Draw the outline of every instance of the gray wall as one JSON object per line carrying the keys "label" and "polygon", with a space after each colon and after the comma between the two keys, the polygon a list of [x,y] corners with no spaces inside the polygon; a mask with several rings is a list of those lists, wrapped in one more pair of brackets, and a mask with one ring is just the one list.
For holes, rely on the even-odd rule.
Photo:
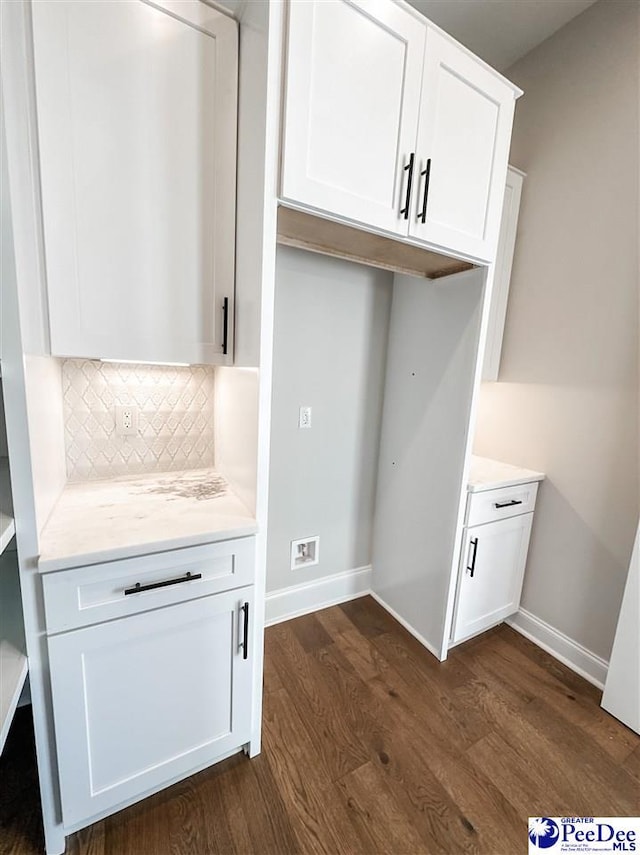
{"label": "gray wall", "polygon": [[[273,384],[273,407],[267,573],[268,592],[370,564],[371,543],[392,282],[391,273],[286,247],[279,247],[277,260]],[[290,540],[320,535],[320,564],[290,571]],[[312,406],[312,429],[297,429],[299,406]]]}
{"label": "gray wall", "polygon": [[517,108],[510,162],[526,171],[499,381],[482,388],[475,452],[544,471],[548,477],[539,496],[525,580],[523,607],[603,658],[609,657],[638,517],[638,8],[636,3],[601,0],[509,69],[506,75],[526,91]]}

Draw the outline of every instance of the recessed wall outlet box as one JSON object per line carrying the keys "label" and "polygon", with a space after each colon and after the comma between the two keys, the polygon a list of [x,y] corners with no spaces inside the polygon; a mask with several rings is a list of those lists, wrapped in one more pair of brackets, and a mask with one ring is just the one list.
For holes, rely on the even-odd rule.
{"label": "recessed wall outlet box", "polygon": [[133,436],[138,434],[138,408],[135,406],[115,406],[115,413],[116,434],[120,436]]}
{"label": "recessed wall outlet box", "polygon": [[315,536],[291,541],[291,569],[293,570],[318,564],[319,562],[319,536]]}
{"label": "recessed wall outlet box", "polygon": [[311,413],[312,411],[310,406],[301,406],[299,410],[299,418],[298,427],[301,429],[306,429],[311,428]]}

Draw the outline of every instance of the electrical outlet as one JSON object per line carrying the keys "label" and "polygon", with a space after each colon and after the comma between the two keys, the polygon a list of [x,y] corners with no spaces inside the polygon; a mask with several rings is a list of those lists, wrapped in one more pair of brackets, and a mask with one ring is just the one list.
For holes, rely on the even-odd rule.
{"label": "electrical outlet", "polygon": [[299,410],[299,420],[298,427],[301,429],[306,429],[311,428],[311,416],[312,410],[310,406],[301,406]]}
{"label": "electrical outlet", "polygon": [[115,413],[116,434],[120,436],[130,436],[137,435],[138,431],[138,407],[132,406],[115,406]]}
{"label": "electrical outlet", "polygon": [[291,542],[291,569],[293,570],[309,566],[319,564],[319,536],[314,536],[305,539],[295,540]]}

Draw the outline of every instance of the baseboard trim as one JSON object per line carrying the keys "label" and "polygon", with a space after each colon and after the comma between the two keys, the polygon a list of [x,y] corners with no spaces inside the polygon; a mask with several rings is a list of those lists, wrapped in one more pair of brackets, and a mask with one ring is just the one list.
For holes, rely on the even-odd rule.
{"label": "baseboard trim", "polygon": [[514,615],[505,621],[514,629],[600,689],[603,690],[609,663],[552,626],[526,610],[521,609]]}
{"label": "baseboard trim", "polygon": [[267,593],[265,603],[265,625],[270,626],[300,616],[370,594],[372,571],[371,565],[359,568],[314,580],[294,586]]}
{"label": "baseboard trim", "polygon": [[442,661],[441,657],[438,651],[404,619],[381,597],[371,589],[368,594],[415,638],[433,655],[440,661]]}

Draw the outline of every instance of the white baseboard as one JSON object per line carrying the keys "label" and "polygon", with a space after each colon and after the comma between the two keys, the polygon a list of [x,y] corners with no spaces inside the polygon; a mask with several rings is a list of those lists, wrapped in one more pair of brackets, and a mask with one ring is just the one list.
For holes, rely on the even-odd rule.
{"label": "white baseboard", "polygon": [[369,565],[286,588],[266,593],[265,610],[265,625],[270,626],[303,615],[366,595],[370,593],[372,569]]}
{"label": "white baseboard", "polygon": [[404,619],[377,594],[372,590],[367,593],[374,599],[400,624],[415,638],[431,653],[440,661],[443,661],[438,651]]}
{"label": "white baseboard", "polygon": [[572,639],[528,611],[521,609],[514,616],[505,620],[511,627],[540,647],[591,683],[602,690],[605,682],[609,663]]}

